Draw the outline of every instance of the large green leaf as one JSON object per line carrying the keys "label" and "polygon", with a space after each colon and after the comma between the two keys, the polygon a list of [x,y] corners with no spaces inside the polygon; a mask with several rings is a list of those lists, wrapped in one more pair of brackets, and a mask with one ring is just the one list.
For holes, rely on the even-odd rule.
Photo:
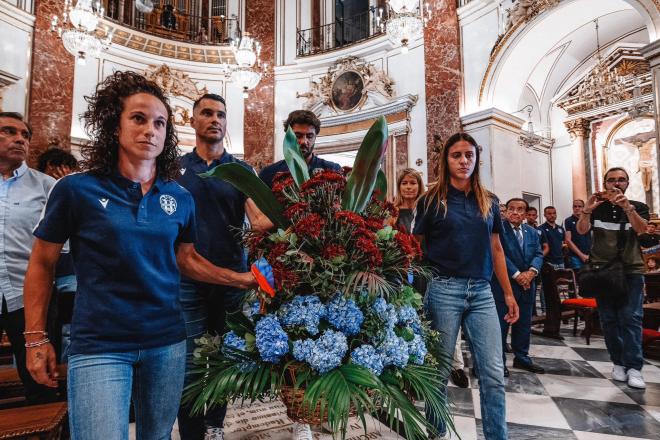
{"label": "large green leaf", "polygon": [[309,175],[308,166],[300,151],[299,145],[295,135],[291,128],[289,127],[285,136],[283,147],[284,158],[292,176],[294,181],[299,189],[305,181],[309,180]]}
{"label": "large green leaf", "polygon": [[268,217],[274,225],[285,230],[288,222],[283,215],[283,208],[270,189],[258,176],[243,166],[237,163],[229,163],[227,164],[219,165],[204,173],[200,173],[199,176],[205,178],[214,177],[226,181],[253,200],[262,213]]}
{"label": "large green leaf", "polygon": [[359,213],[365,208],[369,201],[375,187],[382,160],[386,150],[388,133],[387,124],[385,118],[381,116],[370,128],[362,142],[356,157],[353,168],[347,181],[342,200],[342,208],[348,210]]}
{"label": "large green leaf", "polygon": [[375,188],[379,191],[378,196],[378,200],[385,201],[387,196],[387,179],[385,173],[379,168],[377,175],[376,183]]}

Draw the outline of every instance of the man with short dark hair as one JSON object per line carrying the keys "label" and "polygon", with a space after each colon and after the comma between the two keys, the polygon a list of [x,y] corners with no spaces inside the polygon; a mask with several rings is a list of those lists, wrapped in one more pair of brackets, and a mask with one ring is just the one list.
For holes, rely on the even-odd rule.
{"label": "man with short dark hair", "polygon": [[[528,205],[527,201],[521,198],[513,198],[506,202],[507,215],[503,223],[501,239],[506,259],[507,271],[509,275],[514,296],[519,306],[520,312],[518,321],[511,326],[511,345],[514,356],[513,367],[536,373],[544,373],[544,369],[534,363],[529,356],[532,311],[535,298],[535,279],[539,272],[543,261],[543,256],[537,231],[529,225],[523,223]],[[501,326],[505,377],[510,374],[506,366],[506,352],[504,348],[510,325],[503,319],[508,312],[504,299],[504,293],[497,279],[493,277],[491,284]]]}
{"label": "man with short dark hair", "polygon": [[[215,178],[202,178],[197,175],[220,165],[236,163],[253,172],[251,167],[225,150],[223,143],[227,124],[225,99],[219,95],[208,93],[196,100],[193,106],[193,113],[190,123],[196,134],[196,146],[194,150],[180,158],[180,175],[177,181],[192,194],[195,201],[196,217],[196,251],[217,266],[229,268],[238,272],[245,272],[247,268],[244,251],[239,237],[246,216],[254,230],[266,230],[273,226],[251,200],[229,183]],[[206,332],[224,335],[226,314],[237,311],[240,307],[244,296],[244,290],[226,286],[204,284],[182,277],[180,297],[187,333],[187,370],[193,369],[192,356],[196,345],[194,340]],[[221,440],[223,436],[223,424],[227,406],[217,406],[207,412],[205,416],[190,417],[190,407],[181,406],[178,416],[179,430],[182,440]],[[198,378],[186,374],[186,385]]]}
{"label": "man with short dark hair", "polygon": [[642,351],[642,329],[644,277],[645,266],[640,249],[637,234],[645,232],[647,222],[650,218],[648,206],[641,202],[629,200],[624,194],[629,184],[629,176],[626,170],[619,167],[608,169],[603,178],[605,191],[594,193],[588,200],[576,228],[579,233],[586,234],[591,230],[593,234],[593,243],[590,254],[590,264],[603,266],[618,257],[622,260],[628,289],[627,294],[621,298],[597,296],[597,307],[606,344],[613,366],[611,376],[614,381],[627,382],[628,386],[634,388],[646,388],[641,372],[644,361]]}
{"label": "man with short dark hair", "polygon": [[579,219],[584,206],[584,201],[580,199],[575,199],[572,204],[573,214],[564,220],[565,236],[565,241],[569,250],[568,261],[570,269],[578,270],[588,261],[588,257],[591,247],[591,233],[579,234],[576,229],[576,225]]}
{"label": "man with short dark hair", "polygon": [[544,208],[544,216],[547,221],[538,228],[544,233],[546,244],[543,249],[544,257],[544,262],[550,264],[555,269],[563,269],[565,266],[563,253],[563,249],[565,237],[565,231],[561,226],[556,224],[557,214],[555,206],[548,206]]}
{"label": "man with short dark hair", "polygon": [[78,166],[78,161],[72,154],[57,147],[52,147],[42,153],[37,160],[37,169],[41,172],[47,174],[56,179],[59,179],[77,170]]}
{"label": "man with short dark hair", "polygon": [[37,224],[51,188],[55,182],[53,178],[30,168],[25,163],[28,153],[32,130],[21,114],[13,112],[0,112],[0,173],[2,177],[0,184],[0,239],[2,245],[0,252],[0,335],[4,329],[9,338],[20,378],[24,385],[28,403],[38,403],[48,401],[54,397],[54,392],[48,388],[35,382],[26,368],[25,337],[24,338],[25,325],[23,295],[23,284],[34,238],[32,232]]}
{"label": "man with short dark hair", "polygon": [[[322,159],[314,154],[314,149],[317,136],[321,128],[321,123],[313,112],[305,110],[297,110],[290,113],[284,124],[284,130],[286,131],[291,128],[297,139],[300,150],[303,157],[307,163],[310,174],[315,169],[319,169],[341,171],[341,167],[339,164]],[[280,172],[290,172],[285,160],[281,160],[262,169],[258,176],[272,189],[274,176]]]}
{"label": "man with short dark hair", "polygon": [[657,227],[655,223],[649,222],[646,229],[645,233],[639,235],[639,239],[640,245],[643,249],[649,248],[660,245],[660,235],[657,234]]}

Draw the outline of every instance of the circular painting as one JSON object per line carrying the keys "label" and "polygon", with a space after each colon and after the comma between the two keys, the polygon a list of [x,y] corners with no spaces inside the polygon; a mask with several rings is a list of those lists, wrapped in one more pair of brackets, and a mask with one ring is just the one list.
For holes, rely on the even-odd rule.
{"label": "circular painting", "polygon": [[364,83],[361,75],[353,71],[346,71],[337,77],[332,86],[332,102],[335,108],[344,111],[348,111],[353,109],[359,105],[363,94]]}

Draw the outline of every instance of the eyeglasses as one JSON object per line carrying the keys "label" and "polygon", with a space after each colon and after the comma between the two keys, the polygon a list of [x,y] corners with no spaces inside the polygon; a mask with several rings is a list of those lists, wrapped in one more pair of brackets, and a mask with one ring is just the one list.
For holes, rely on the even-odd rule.
{"label": "eyeglasses", "polygon": [[621,177],[623,178],[610,178],[606,179],[606,182],[609,183],[626,183],[628,182],[628,178]]}

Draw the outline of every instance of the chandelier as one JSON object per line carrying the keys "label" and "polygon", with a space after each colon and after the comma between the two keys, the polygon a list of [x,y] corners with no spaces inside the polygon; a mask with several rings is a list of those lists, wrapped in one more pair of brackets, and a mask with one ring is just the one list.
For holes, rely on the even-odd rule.
{"label": "chandelier", "polygon": [[248,97],[248,91],[254,89],[258,84],[262,77],[262,73],[266,71],[267,65],[260,61],[261,44],[255,39],[245,32],[238,42],[232,41],[231,46],[236,63],[231,69],[231,80],[239,86],[242,90],[243,99]]}
{"label": "chandelier", "polygon": [[585,80],[581,82],[578,87],[576,95],[580,102],[589,103],[595,108],[617,103],[626,99],[627,95],[625,79],[619,75],[617,67],[613,70],[610,69],[607,61],[602,57],[600,48],[598,19],[594,19],[597,45],[597,64],[589,73]]}
{"label": "chandelier", "polygon": [[522,112],[526,110],[528,114],[527,121],[527,126],[525,131],[521,133],[518,140],[518,144],[526,149],[527,152],[532,152],[533,147],[541,143],[541,137],[535,133],[532,119],[531,114],[533,110],[533,106],[530,104],[513,113],[518,113]]}
{"label": "chandelier", "polygon": [[104,37],[100,38],[97,34],[97,27],[100,19],[104,14],[104,9],[98,1],[93,7],[91,0],[78,0],[74,8],[71,4],[71,0],[65,0],[64,7],[64,12],[61,21],[63,26],[59,26],[60,18],[54,15],[51,21],[51,31],[55,32],[59,35],[66,50],[76,58],[79,65],[85,65],[88,56],[95,57],[99,57],[101,51],[106,50],[111,43],[112,39],[112,34],[108,32],[104,32]]}
{"label": "chandelier", "polygon": [[401,44],[401,53],[408,53],[408,45],[410,41],[420,38],[426,25],[431,18],[431,9],[428,2],[422,4],[420,0],[389,0],[388,5],[390,9],[390,13],[385,25],[387,35],[390,41],[394,45]]}

